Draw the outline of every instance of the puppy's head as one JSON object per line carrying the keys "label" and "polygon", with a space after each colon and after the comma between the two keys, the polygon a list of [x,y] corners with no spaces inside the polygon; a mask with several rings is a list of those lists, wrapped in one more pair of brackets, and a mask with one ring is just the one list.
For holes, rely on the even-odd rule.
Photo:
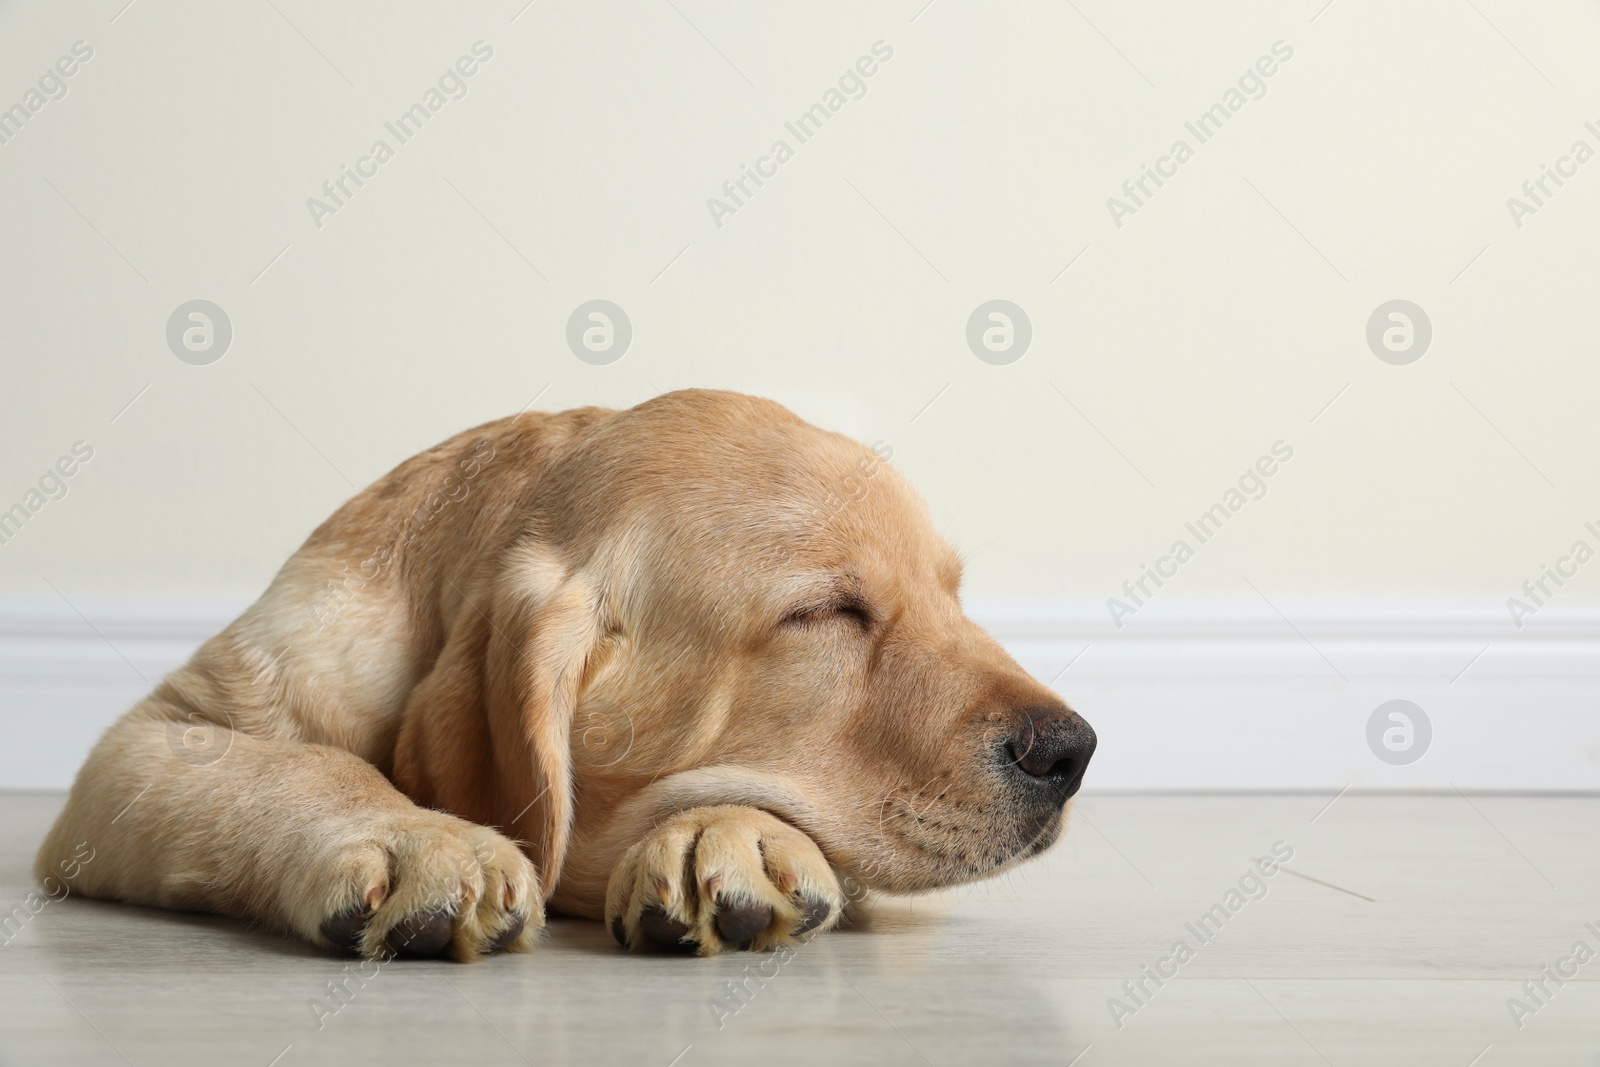
{"label": "puppy's head", "polygon": [[[610,803],[675,778],[700,785],[677,798],[764,806],[811,833],[831,861],[876,889],[913,892],[980,878],[1042,851],[1058,837],[1096,743],[1092,729],[964,615],[959,602],[960,561],[932,527],[924,505],[888,462],[888,453],[815,428],[771,402],[729,393],[689,391],[667,395],[597,423],[541,484],[532,541],[558,553],[562,574],[578,576],[596,618],[570,725],[572,769],[580,802]],[[737,796],[706,794],[737,782]]]}

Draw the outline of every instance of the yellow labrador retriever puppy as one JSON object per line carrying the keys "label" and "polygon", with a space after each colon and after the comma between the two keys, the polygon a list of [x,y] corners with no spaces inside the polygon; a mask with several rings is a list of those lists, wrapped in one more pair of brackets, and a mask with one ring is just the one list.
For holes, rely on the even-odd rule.
{"label": "yellow labrador retriever puppy", "polygon": [[108,731],[91,753],[37,859],[38,877],[75,866],[71,889],[93,897],[248,917],[332,949],[469,959],[534,943],[546,910],[605,921],[623,946],[768,949],[838,922],[854,885],[899,894],[984,878],[1039,853],[1058,837],[1096,742],[1092,729],[961,613],[959,564],[912,490],[876,451],[804,423],[773,401],[698,389],[667,394],[632,409],[529,413],[470,430],[402,464],[319,526],[258,601]]}

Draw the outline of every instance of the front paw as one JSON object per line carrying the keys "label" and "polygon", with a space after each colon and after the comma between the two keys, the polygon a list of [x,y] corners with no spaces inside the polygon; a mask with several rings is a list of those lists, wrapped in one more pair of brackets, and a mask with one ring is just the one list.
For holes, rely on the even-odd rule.
{"label": "front paw", "polygon": [[764,811],[739,805],[691,809],[672,816],[628,850],[613,870],[608,886],[605,915],[608,928],[621,945],[637,949],[648,945],[709,955],[728,949],[764,950],[836,924],[846,901],[827,859],[807,835]]}
{"label": "front paw", "polygon": [[493,952],[530,948],[544,922],[535,867],[512,842],[493,830],[438,813],[420,812],[389,825],[373,827],[358,840],[332,842],[313,863],[309,891],[297,910],[306,917],[306,935],[315,941],[373,958],[447,956],[471,962]]}

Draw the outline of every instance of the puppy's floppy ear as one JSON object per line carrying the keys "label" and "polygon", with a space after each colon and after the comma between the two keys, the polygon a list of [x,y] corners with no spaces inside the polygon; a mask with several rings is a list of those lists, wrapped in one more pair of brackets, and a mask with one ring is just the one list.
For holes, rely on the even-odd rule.
{"label": "puppy's floppy ear", "polygon": [[495,827],[526,844],[538,868],[543,892],[548,896],[561,874],[573,817],[571,727],[590,662],[605,632],[596,584],[545,549],[526,544],[509,549],[499,567],[486,568],[466,588],[448,583],[458,598],[448,610],[448,633],[429,674],[412,690],[396,746],[393,780],[413,801]]}
{"label": "puppy's floppy ear", "polygon": [[512,550],[497,593],[493,625],[484,665],[486,715],[493,744],[502,810],[519,814],[510,832],[533,845],[544,894],[551,893],[564,862],[574,811],[570,736],[575,712],[594,656],[605,632],[599,591],[590,576],[570,570],[548,552],[532,547]]}

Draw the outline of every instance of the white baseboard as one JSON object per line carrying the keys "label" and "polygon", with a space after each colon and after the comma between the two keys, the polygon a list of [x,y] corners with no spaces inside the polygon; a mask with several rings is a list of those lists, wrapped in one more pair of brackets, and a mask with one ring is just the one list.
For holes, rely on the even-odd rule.
{"label": "white baseboard", "polygon": [[[1102,742],[1087,781],[1090,789],[1225,790],[1451,789],[1551,791],[1600,791],[1600,607],[1546,608],[1517,630],[1501,603],[1429,600],[1277,599],[1272,606],[1261,600],[1174,600],[1151,603],[1116,629],[1101,601],[975,601],[968,608],[1036,677],[1051,683],[1095,725]],[[244,607],[239,601],[95,600],[74,597],[75,608],[59,599],[0,598],[0,789],[64,789],[99,733]],[[1428,715],[1434,736],[1424,757],[1404,767],[1385,764],[1367,747],[1367,723],[1375,708],[1392,698],[1413,701]]]}

